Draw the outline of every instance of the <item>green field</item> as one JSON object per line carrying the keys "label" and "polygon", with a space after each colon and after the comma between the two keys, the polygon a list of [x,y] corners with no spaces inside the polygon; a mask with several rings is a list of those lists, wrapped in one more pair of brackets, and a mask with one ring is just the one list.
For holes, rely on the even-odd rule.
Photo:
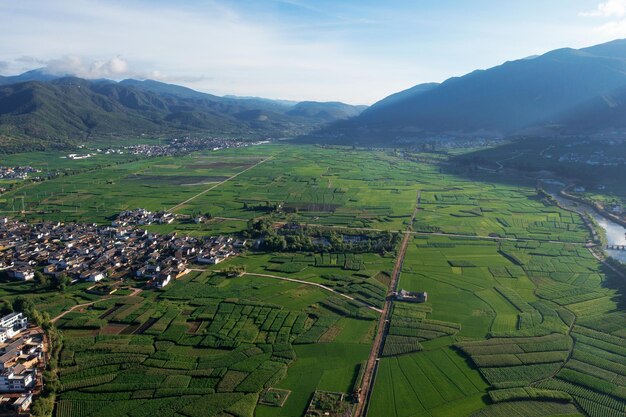
{"label": "green field", "polygon": [[[140,207],[152,210],[169,209],[180,215],[210,214],[210,221],[198,225],[182,217],[171,224],[149,226],[151,231],[199,236],[248,233],[250,219],[262,219],[278,229],[289,221],[346,234],[344,238],[359,239],[361,234],[411,230],[398,288],[429,293],[427,303],[394,302],[369,408],[369,417],[544,416],[623,416],[626,409],[626,320],[624,280],[595,259],[585,246],[590,234],[579,216],[554,206],[536,191],[534,180],[481,174],[472,178],[447,155],[273,144],[214,152],[198,152],[187,156],[115,161],[99,168],[93,162],[83,162],[90,172],[78,172],[23,186],[0,196],[0,209],[10,212],[23,195],[26,214],[12,213],[30,220],[73,220],[108,224],[118,211]],[[32,299],[37,309],[53,317],[75,305],[96,300],[94,305],[69,313],[55,323],[63,335],[55,416],[202,416],[237,417],[302,416],[315,390],[351,393],[357,389],[363,363],[368,357],[398,250],[329,251],[321,250],[296,252],[251,250],[220,265],[192,272],[160,291],[144,289],[138,296],[115,295],[107,299],[85,292],[86,284],[70,285],[64,292],[27,283],[0,282],[0,300],[10,301],[21,295]],[[256,404],[268,387],[291,391],[282,408]],[[237,264],[245,267],[245,275],[227,279],[217,271]],[[418,192],[421,197],[415,223],[409,225]],[[63,169],[71,162],[55,156],[54,164]],[[34,154],[32,165],[43,164],[43,155]],[[20,164],[28,162],[28,155],[20,155]]]}

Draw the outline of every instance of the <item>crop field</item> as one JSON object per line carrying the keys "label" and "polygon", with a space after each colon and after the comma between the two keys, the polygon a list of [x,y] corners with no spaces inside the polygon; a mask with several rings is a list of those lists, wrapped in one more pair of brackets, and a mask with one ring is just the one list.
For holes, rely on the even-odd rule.
{"label": "crop field", "polygon": [[[197,153],[184,157],[163,157],[118,164],[93,172],[57,178],[4,195],[4,210],[12,210],[15,199],[24,196],[25,207],[36,216],[57,219],[70,219],[104,222],[111,216],[125,209],[142,207],[153,210],[174,208],[180,214],[208,213],[217,218],[238,219],[227,225],[165,225],[163,231],[180,230],[190,234],[216,230],[238,231],[245,228],[245,220],[263,215],[253,208],[258,205],[281,204],[282,209],[275,219],[330,226],[376,228],[395,231],[406,227],[414,204],[416,192],[421,191],[421,213],[414,226],[416,231],[455,233],[467,235],[494,236],[575,242],[583,242],[587,236],[581,221],[577,216],[549,205],[540,199],[533,188],[522,186],[506,186],[496,183],[477,183],[458,176],[443,173],[435,165],[415,163],[398,157],[391,153],[315,147],[267,145],[205,153]],[[238,175],[225,183],[220,183],[234,175]]]}
{"label": "crop field", "polygon": [[[121,415],[176,415],[195,416],[216,415],[253,416],[260,395],[268,388],[284,388],[292,392],[280,407],[258,406],[268,415],[294,415],[292,410],[304,410],[312,393],[317,389],[331,389],[350,393],[361,361],[367,356],[372,337],[370,321],[352,319],[315,306],[329,297],[322,292],[304,302],[287,301],[298,296],[305,285],[259,277],[242,277],[226,281],[217,279],[210,273],[195,273],[176,282],[161,292],[143,292],[142,296],[120,297],[100,302],[87,309],[66,314],[56,324],[66,335],[60,361],[61,390],[56,416]],[[195,282],[213,291],[193,292]],[[318,366],[320,355],[326,358],[324,367]],[[299,375],[309,375],[304,384]]]}
{"label": "crop field", "polygon": [[[625,316],[618,306],[623,283],[616,282],[582,245],[533,241],[492,241],[481,239],[416,235],[408,250],[398,287],[412,291],[428,291],[428,303],[413,305],[399,302],[395,304],[388,338],[421,334],[395,330],[395,324],[420,322],[422,327],[437,323],[441,342],[420,340],[419,353],[400,352],[400,356],[381,360],[370,415],[385,416],[385,406],[400,392],[403,399],[415,392],[413,403],[420,405],[407,412],[406,403],[396,407],[396,415],[468,415],[490,403],[476,416],[504,415],[508,403],[521,401],[529,406],[528,415],[545,415],[546,410],[564,408],[558,414],[577,414],[574,404],[591,416],[624,415],[626,403],[623,369],[626,359]],[[470,391],[478,385],[461,382],[468,391],[446,400],[461,407],[442,414],[437,403],[431,404],[432,394],[427,394],[420,378],[414,383],[408,360],[430,355],[442,349],[451,349],[448,354],[460,355],[467,360],[460,361],[465,372],[480,372],[476,377],[483,383],[476,393]],[[448,322],[458,324],[455,334],[450,326]],[[451,380],[458,383],[464,379],[457,377]],[[442,386],[434,391],[446,392]]]}
{"label": "crop field", "polygon": [[[427,303],[393,301],[369,405],[369,417],[545,416],[623,416],[626,411],[626,322],[625,281],[597,260],[585,246],[590,234],[578,215],[551,205],[526,181],[499,182],[485,173],[478,182],[437,164],[448,157],[437,153],[416,162],[398,152],[274,144],[175,157],[124,160],[96,169],[95,161],[80,163],[95,169],[29,184],[1,196],[0,209],[10,211],[23,195],[27,218],[108,223],[119,211],[141,207],[153,210],[170,209],[180,215],[211,214],[207,223],[178,220],[171,224],[149,226],[150,231],[194,235],[237,234],[256,244],[248,220],[264,219],[272,230],[296,223],[331,231],[346,239],[361,239],[360,234],[407,231],[409,241],[397,289],[429,293]],[[97,302],[68,313],[55,323],[65,338],[59,361],[60,386],[55,417],[144,416],[303,417],[315,391],[357,393],[399,252],[396,246],[354,252],[331,250],[322,242],[311,251],[265,251],[259,246],[216,266],[189,266],[194,270],[161,290],[122,291],[107,298],[85,292],[89,284],[75,283],[63,291],[37,289],[33,283],[0,282],[0,301],[27,295],[39,310],[53,317],[78,304]],[[243,266],[243,275],[228,279],[220,270]],[[419,204],[414,223],[409,225],[418,194]],[[72,161],[60,160],[59,168]]]}
{"label": "crop field", "polygon": [[[200,154],[184,157],[166,157],[131,161],[104,167],[103,169],[54,178],[40,183],[35,183],[3,195],[3,199],[0,203],[2,210],[9,211],[13,209],[18,198],[20,207],[24,196],[24,206],[32,219],[91,221],[106,223],[113,216],[124,210],[141,207],[151,210],[165,210],[215,185],[263,160],[264,156],[248,155],[243,153],[237,156]],[[205,207],[202,212],[206,213],[209,207]]]}

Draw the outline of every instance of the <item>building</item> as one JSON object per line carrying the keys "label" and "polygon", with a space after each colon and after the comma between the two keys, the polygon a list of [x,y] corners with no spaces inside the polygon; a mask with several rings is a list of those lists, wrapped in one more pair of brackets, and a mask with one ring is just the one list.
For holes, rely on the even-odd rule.
{"label": "building", "polygon": [[13,402],[12,407],[17,413],[23,413],[28,411],[29,410],[32,403],[33,398],[32,394],[28,393],[29,394],[25,394],[21,395]]}
{"label": "building", "polygon": [[394,293],[395,298],[399,301],[402,301],[420,303],[427,302],[428,298],[428,292],[410,292],[402,289],[398,292]]}
{"label": "building", "polygon": [[34,278],[34,272],[31,267],[22,266],[17,267],[13,267],[7,271],[9,278],[26,281],[26,280],[30,280]]}
{"label": "building", "polygon": [[12,313],[1,318],[0,319],[0,342],[4,343],[7,340],[12,338],[23,330],[27,328],[28,324],[28,319],[21,313]]}
{"label": "building", "polygon": [[33,369],[25,369],[21,364],[14,367],[6,369],[0,374],[0,392],[23,392],[28,390],[34,386],[36,381],[36,371]]}

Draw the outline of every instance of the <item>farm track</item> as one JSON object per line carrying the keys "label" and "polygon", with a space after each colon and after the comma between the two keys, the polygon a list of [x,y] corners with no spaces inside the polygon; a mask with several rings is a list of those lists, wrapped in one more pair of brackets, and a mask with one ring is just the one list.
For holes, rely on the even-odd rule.
{"label": "farm track", "polygon": [[380,308],[370,305],[360,300],[358,300],[346,294],[341,293],[329,287],[322,284],[291,278],[267,274],[251,273],[246,272],[242,275],[255,276],[276,279],[308,285],[317,287],[322,289],[336,294],[340,296],[349,300],[356,301],[363,304],[368,308],[379,313],[384,312]]}
{"label": "farm track", "polygon": [[[67,314],[78,309],[90,306],[100,302],[105,301],[112,298],[110,294],[98,300],[92,302],[75,305],[63,312],[57,316],[51,319],[51,322],[54,323],[63,317]],[[141,293],[142,289],[137,288],[133,288],[133,292],[127,296],[135,296]]]}
{"label": "farm track", "polygon": [[171,212],[178,209],[183,206],[197,198],[207,193],[242,174],[248,171],[269,160],[274,158],[274,156],[271,156],[249,167],[214,185],[204,190],[199,193],[176,205],[168,209],[167,211]]}
{"label": "farm track", "polygon": [[376,370],[379,358],[383,348],[386,334],[388,330],[388,324],[391,317],[393,301],[393,293],[396,291],[404,260],[410,239],[412,235],[411,229],[418,211],[420,202],[421,192],[418,192],[416,203],[411,219],[403,238],[393,272],[387,295],[381,316],[379,322],[376,335],[366,365],[359,393],[359,399],[354,412],[355,417],[367,417],[368,406],[374,386]]}

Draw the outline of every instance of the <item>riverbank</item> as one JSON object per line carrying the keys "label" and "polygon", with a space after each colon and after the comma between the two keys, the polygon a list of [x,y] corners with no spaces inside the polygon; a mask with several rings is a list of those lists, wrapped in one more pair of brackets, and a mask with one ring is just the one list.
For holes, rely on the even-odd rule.
{"label": "riverbank", "polygon": [[609,212],[601,206],[595,201],[588,201],[583,198],[574,195],[567,192],[567,190],[572,186],[570,185],[561,190],[559,193],[562,197],[572,200],[578,203],[586,205],[591,207],[600,215],[604,217],[608,220],[616,223],[622,226],[622,227],[626,227],[626,221],[615,215]]}
{"label": "riverbank", "polygon": [[594,250],[596,254],[605,258],[609,257],[613,260],[622,264],[626,264],[626,251],[614,250],[608,249],[608,247],[615,246],[622,246],[626,245],[626,227],[620,222],[616,222],[611,218],[605,217],[597,208],[578,198],[571,198],[569,193],[559,187],[557,188],[549,185],[541,190],[558,206],[563,209],[574,212],[580,215],[586,226],[590,231],[596,246]]}

